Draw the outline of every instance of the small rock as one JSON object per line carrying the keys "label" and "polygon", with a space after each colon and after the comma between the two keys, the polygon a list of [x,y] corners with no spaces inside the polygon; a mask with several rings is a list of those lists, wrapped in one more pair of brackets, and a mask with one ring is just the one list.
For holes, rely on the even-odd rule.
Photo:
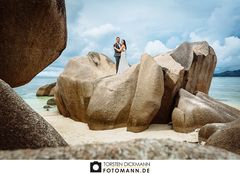
{"label": "small rock", "polygon": [[43,106],[44,109],[48,109],[53,108],[51,106],[47,105]]}
{"label": "small rock", "polygon": [[52,98],[47,101],[47,105],[51,105],[52,106],[56,105],[55,99],[53,98]]}
{"label": "small rock", "polygon": [[39,96],[37,97],[42,96],[54,96],[55,90],[56,82],[54,83],[48,84],[41,87],[37,90],[36,96]]}

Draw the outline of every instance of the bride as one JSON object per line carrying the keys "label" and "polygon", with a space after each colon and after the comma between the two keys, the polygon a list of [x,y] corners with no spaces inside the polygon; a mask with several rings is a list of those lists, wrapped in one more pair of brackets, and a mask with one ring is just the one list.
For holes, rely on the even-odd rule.
{"label": "bride", "polygon": [[123,38],[121,42],[121,47],[118,49],[115,47],[116,50],[120,52],[121,52],[121,56],[118,69],[118,73],[117,71],[118,74],[123,72],[130,67],[126,58],[126,51],[127,49],[126,42]]}

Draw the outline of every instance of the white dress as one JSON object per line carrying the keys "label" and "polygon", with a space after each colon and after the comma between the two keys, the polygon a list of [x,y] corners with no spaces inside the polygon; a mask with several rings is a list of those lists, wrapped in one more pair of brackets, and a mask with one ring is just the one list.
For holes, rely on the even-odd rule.
{"label": "white dress", "polygon": [[121,52],[121,56],[119,64],[118,73],[118,74],[124,72],[125,71],[130,67],[126,58],[126,50],[125,49]]}

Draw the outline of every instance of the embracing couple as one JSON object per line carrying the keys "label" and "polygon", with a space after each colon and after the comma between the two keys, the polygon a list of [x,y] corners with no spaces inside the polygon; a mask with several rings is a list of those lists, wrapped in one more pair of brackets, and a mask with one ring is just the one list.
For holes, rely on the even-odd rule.
{"label": "embracing couple", "polygon": [[129,68],[129,66],[128,62],[126,58],[126,51],[127,49],[126,42],[123,38],[120,44],[120,37],[116,37],[116,41],[114,45],[113,44],[114,51],[114,53],[115,51],[114,56],[116,60],[116,73],[121,73],[125,71],[125,70]]}

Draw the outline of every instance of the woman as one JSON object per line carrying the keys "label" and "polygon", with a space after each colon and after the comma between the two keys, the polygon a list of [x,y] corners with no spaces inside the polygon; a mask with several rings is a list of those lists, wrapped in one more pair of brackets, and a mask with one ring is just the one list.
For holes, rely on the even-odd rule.
{"label": "woman", "polygon": [[126,52],[127,48],[126,41],[123,39],[121,42],[121,47],[118,49],[115,47],[116,50],[120,52],[121,52],[121,56],[119,64],[118,72],[116,73],[121,73],[125,71],[125,70],[129,68],[129,66],[128,62],[126,58]]}

